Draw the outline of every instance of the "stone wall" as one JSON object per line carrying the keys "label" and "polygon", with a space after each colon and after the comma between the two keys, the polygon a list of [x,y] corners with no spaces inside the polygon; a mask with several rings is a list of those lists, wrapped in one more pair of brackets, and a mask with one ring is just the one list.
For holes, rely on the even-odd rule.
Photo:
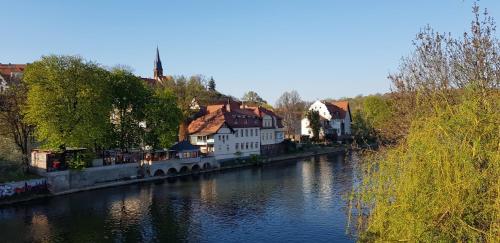
{"label": "stone wall", "polygon": [[129,164],[125,164],[88,168],[81,170],[71,170],[55,172],[50,172],[46,174],[48,187],[51,192],[54,193],[94,186],[104,183],[128,179],[132,179],[137,178],[140,169],[138,164],[134,163]]}

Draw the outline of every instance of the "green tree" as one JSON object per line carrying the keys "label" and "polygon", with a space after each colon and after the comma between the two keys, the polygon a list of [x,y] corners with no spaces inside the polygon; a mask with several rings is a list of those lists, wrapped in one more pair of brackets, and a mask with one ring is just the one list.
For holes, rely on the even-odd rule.
{"label": "green tree", "polygon": [[208,90],[214,92],[216,91],[216,84],[214,79],[212,78],[214,77],[211,77],[208,83]]}
{"label": "green tree", "polygon": [[67,147],[89,147],[101,145],[105,139],[109,126],[109,118],[111,107],[109,76],[108,72],[95,63],[86,61],[76,56],[57,56],[53,55],[44,57],[25,68],[24,80],[28,86],[27,103],[25,111],[27,122],[36,126],[35,138],[44,143],[44,147],[63,150]]}
{"label": "green tree", "polygon": [[256,92],[252,91],[248,91],[243,95],[242,100],[246,105],[255,106],[259,106],[267,103],[264,99],[259,96]]}
{"label": "green tree", "polygon": [[362,111],[358,109],[353,112],[352,123],[351,130],[352,128],[352,134],[357,144],[362,145],[368,145],[374,142],[376,142],[376,134],[373,127],[372,126],[371,122],[368,121]]}
{"label": "green tree", "polygon": [[146,130],[145,139],[146,144],[151,146],[154,148],[169,148],[173,143],[177,141],[178,127],[182,119],[182,111],[179,109],[173,92],[167,89],[158,89],[146,106],[145,119]]}
{"label": "green tree", "polygon": [[320,138],[320,134],[321,124],[319,112],[315,110],[310,110],[306,113],[306,117],[309,121],[309,126],[312,132],[313,137],[311,138],[314,140],[318,141]]}
{"label": "green tree", "polygon": [[111,79],[111,93],[113,110],[112,111],[112,121],[113,133],[115,140],[114,144],[122,149],[137,147],[140,143],[144,132],[142,127],[140,127],[140,122],[145,119],[145,109],[152,95],[152,91],[142,82],[142,80],[127,70],[118,68],[112,70],[110,75]]}

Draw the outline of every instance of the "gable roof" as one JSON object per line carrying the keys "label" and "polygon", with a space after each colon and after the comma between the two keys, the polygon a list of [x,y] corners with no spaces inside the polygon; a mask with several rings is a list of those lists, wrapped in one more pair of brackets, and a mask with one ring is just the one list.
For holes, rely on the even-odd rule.
{"label": "gable roof", "polygon": [[196,119],[189,124],[188,129],[189,134],[207,135],[217,133],[218,130],[224,125],[228,126],[231,130],[234,128],[240,128],[261,127],[261,123],[259,118],[251,110],[241,109],[236,109],[234,107],[227,109],[226,106],[212,106],[213,109],[220,107],[220,108],[206,114]]}
{"label": "gable roof", "polygon": [[349,115],[351,115],[348,101],[341,101],[329,102],[325,101],[321,103],[324,103],[329,112],[332,117],[332,119],[343,119],[345,118],[347,113],[349,113]]}
{"label": "gable roof", "polygon": [[259,106],[260,107],[247,107],[247,109],[252,110],[255,114],[261,118],[263,118],[265,114],[266,115],[277,118],[276,119],[277,125],[277,128],[282,128],[284,127],[282,123],[282,117],[279,116],[272,111],[263,107]]}

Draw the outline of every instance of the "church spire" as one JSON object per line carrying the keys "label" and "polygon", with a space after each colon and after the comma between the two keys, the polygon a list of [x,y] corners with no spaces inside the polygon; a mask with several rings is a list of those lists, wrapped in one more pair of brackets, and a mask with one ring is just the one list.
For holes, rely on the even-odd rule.
{"label": "church spire", "polygon": [[156,56],[154,64],[154,79],[159,80],[163,77],[163,71],[162,64],[160,59],[159,50],[157,46],[156,55]]}

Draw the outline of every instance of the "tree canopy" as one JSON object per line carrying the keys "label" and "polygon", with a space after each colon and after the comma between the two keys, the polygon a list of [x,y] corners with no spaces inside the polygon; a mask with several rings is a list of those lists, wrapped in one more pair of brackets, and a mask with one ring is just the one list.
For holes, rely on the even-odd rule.
{"label": "tree canopy", "polygon": [[241,100],[247,105],[254,106],[258,106],[266,104],[267,102],[262,98],[254,91],[247,91],[243,96]]}
{"label": "tree canopy", "polygon": [[24,76],[24,80],[28,86],[27,103],[25,111],[26,115],[26,121],[36,126],[35,136],[48,148],[63,149],[67,147],[92,147],[103,142],[106,138],[107,130],[109,126],[109,112],[111,107],[109,74],[97,64],[75,56],[57,56],[53,55],[44,57],[27,66]]}
{"label": "tree canopy", "polygon": [[157,89],[150,102],[146,105],[145,114],[145,120],[146,130],[145,143],[155,148],[169,148],[173,143],[177,141],[178,129],[179,124],[182,119],[182,112],[177,105],[175,96],[172,91],[165,89]]}

